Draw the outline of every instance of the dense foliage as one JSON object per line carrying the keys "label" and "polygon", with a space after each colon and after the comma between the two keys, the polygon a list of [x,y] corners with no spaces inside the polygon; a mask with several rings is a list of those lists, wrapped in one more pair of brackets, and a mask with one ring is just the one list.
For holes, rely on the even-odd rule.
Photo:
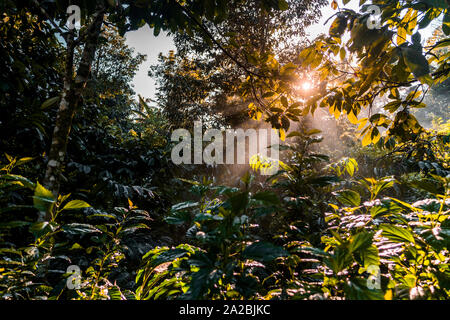
{"label": "dense foliage", "polygon": [[[0,20],[0,117],[0,296],[2,300],[261,299],[403,300],[426,299],[450,299],[450,193],[449,44],[449,1],[371,1],[381,7],[380,29],[369,29],[368,1],[360,1],[360,13],[340,6],[335,0],[330,3],[336,11],[329,32],[312,41],[305,39],[305,28],[317,22],[325,1],[177,0],[151,1],[2,1]],[[279,171],[271,176],[260,176],[261,161],[237,168],[232,166],[175,165],[171,160],[171,131],[177,128],[192,130],[194,120],[203,120],[206,127],[273,127],[281,136]],[[147,24],[157,36],[161,30],[172,32],[178,51],[163,55],[149,73],[158,80],[157,107],[134,92],[132,81],[145,57],[126,45],[123,35]],[[76,3],[83,8],[80,31],[65,27],[67,5]],[[434,22],[438,27],[427,41],[422,40],[422,30]],[[301,79],[312,87],[301,91]]]}

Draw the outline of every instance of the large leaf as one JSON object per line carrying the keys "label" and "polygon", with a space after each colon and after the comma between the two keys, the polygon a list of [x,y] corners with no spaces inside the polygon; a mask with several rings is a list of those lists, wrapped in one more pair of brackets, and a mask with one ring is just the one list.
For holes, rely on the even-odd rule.
{"label": "large leaf", "polygon": [[50,199],[48,200],[54,200],[54,197],[51,191],[50,191],[44,187],[38,182],[37,182],[34,195],[38,197]]}
{"label": "large leaf", "polygon": [[79,223],[74,223],[63,226],[63,230],[67,233],[73,235],[79,235],[96,233],[100,233],[101,231],[92,225]]}
{"label": "large leaf", "polygon": [[274,245],[271,243],[263,241],[259,241],[252,244],[245,248],[243,255],[244,258],[250,259],[263,262],[268,262],[280,257],[284,257],[290,255],[284,248]]}
{"label": "large leaf", "polygon": [[404,228],[392,225],[387,224],[383,224],[379,227],[383,230],[382,235],[390,240],[394,242],[405,243],[415,243],[414,237],[412,233],[408,230]]}
{"label": "large leaf", "polygon": [[428,61],[422,53],[422,47],[410,47],[402,49],[405,60],[405,62],[409,69],[414,75],[417,79],[427,75],[430,73],[430,69]]}
{"label": "large leaf", "polygon": [[199,203],[197,202],[188,201],[186,202],[179,203],[177,204],[172,206],[171,211],[172,212],[173,212],[190,209],[193,208],[198,207]]}
{"label": "large leaf", "polygon": [[173,213],[164,219],[168,224],[179,225],[183,225],[181,224],[187,223],[191,221],[191,214],[187,211],[178,211]]}
{"label": "large leaf", "polygon": [[379,252],[377,247],[375,246],[377,245],[372,245],[368,247],[361,251],[361,255],[364,265],[365,268],[367,268],[374,265],[377,266],[380,264]]}
{"label": "large leaf", "polygon": [[91,207],[89,204],[84,201],[80,200],[75,200],[68,202],[63,208],[62,210],[71,210],[85,208]]}
{"label": "large leaf", "polygon": [[360,205],[361,201],[360,194],[352,190],[345,190],[340,192],[339,191],[337,198],[338,201],[345,205],[355,206],[355,207]]}
{"label": "large leaf", "polygon": [[18,175],[14,175],[9,174],[5,175],[1,175],[1,178],[7,180],[16,181],[20,183],[22,185],[28,188],[33,190],[36,188],[36,184],[24,177]]}
{"label": "large leaf", "polygon": [[51,191],[50,191],[45,188],[38,182],[37,181],[36,187],[34,192],[33,201],[34,207],[37,209],[41,212],[50,212],[52,207],[55,203],[55,199]]}
{"label": "large leaf", "polygon": [[343,15],[338,15],[336,19],[333,22],[330,27],[329,32],[330,35],[336,37],[340,37],[344,32],[347,26],[347,20],[345,16]]}
{"label": "large leaf", "polygon": [[358,169],[358,165],[357,161],[353,158],[348,158],[345,162],[345,168],[349,175],[352,176],[354,175],[355,171],[359,170]]}
{"label": "large leaf", "polygon": [[351,240],[349,246],[350,251],[353,252],[360,250],[363,250],[370,246],[372,243],[373,234],[365,231],[363,231],[351,237]]}

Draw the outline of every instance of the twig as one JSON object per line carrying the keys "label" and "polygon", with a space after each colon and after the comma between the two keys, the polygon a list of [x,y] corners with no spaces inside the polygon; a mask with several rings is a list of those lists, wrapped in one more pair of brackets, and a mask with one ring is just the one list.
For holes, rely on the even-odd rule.
{"label": "twig", "polygon": [[46,12],[44,8],[42,8],[37,0],[32,0],[32,1],[35,5],[41,12],[41,13],[45,15],[45,16],[53,27],[58,30],[59,30],[62,34],[64,30],[60,27],[55,24],[55,23],[48,13]]}

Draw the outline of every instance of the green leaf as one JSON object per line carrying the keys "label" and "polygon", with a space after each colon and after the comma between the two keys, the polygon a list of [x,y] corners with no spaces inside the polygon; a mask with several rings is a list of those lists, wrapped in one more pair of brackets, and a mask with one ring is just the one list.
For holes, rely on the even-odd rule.
{"label": "green leaf", "polygon": [[402,102],[403,101],[397,100],[393,101],[392,101],[385,105],[383,108],[391,113],[393,113],[401,106]]}
{"label": "green leaf", "polygon": [[197,202],[188,201],[180,203],[172,206],[171,211],[172,212],[174,212],[189,209],[194,208],[199,206],[199,203]]}
{"label": "green leaf", "polygon": [[154,250],[149,251],[146,255],[144,255],[143,259],[147,259],[146,258],[151,256],[149,266],[153,268],[167,262],[172,262],[175,260],[189,255],[190,252],[184,249],[185,248],[180,248],[176,247],[178,248],[163,251],[160,253],[153,254]]}
{"label": "green leaf", "polygon": [[63,226],[63,230],[67,233],[73,235],[79,235],[95,233],[100,233],[101,231],[92,225],[88,224],[77,223],[74,223]]}
{"label": "green leaf", "polygon": [[394,185],[394,180],[386,180],[382,181],[377,181],[376,185],[375,185],[373,190],[374,196],[376,196],[381,192],[386,189],[392,188]]}
{"label": "green leaf", "polygon": [[185,223],[189,223],[191,220],[191,216],[189,212],[187,211],[179,211],[172,213],[172,214],[164,219],[168,224],[177,225],[181,225]]}
{"label": "green leaf", "polygon": [[380,264],[379,251],[375,244],[372,245],[366,248],[361,252],[361,256],[364,264],[364,267],[367,268],[372,265],[378,265]]}
{"label": "green leaf", "polygon": [[52,192],[45,188],[38,182],[37,182],[34,195],[41,198],[45,198],[50,200],[54,200],[54,196],[53,196]]}
{"label": "green leaf", "polygon": [[370,246],[372,243],[373,234],[366,231],[362,231],[364,232],[357,233],[356,235],[352,236],[350,241],[349,248],[350,251],[353,252],[360,250],[363,250]]}
{"label": "green leaf", "polygon": [[427,75],[430,73],[430,69],[428,61],[422,53],[422,47],[409,47],[401,50],[405,58],[405,62],[408,68],[414,75],[418,79]]}
{"label": "green leaf", "polygon": [[123,300],[123,295],[118,286],[113,286],[108,288],[108,296],[109,296],[111,300]]}
{"label": "green leaf", "polygon": [[372,141],[372,133],[373,127],[371,130],[370,128],[364,137],[362,141],[362,146],[364,147],[369,145]]}
{"label": "green leaf", "polygon": [[341,37],[344,32],[347,26],[347,21],[346,17],[342,15],[338,15],[331,25],[329,30],[329,34],[334,37]]}
{"label": "green leaf", "polygon": [[398,28],[397,37],[397,45],[400,45],[404,43],[406,38],[407,30],[405,28],[401,27]]}
{"label": "green leaf", "polygon": [[308,131],[307,130],[306,135],[308,135],[309,136],[322,133],[322,131],[318,129],[312,129]]}
{"label": "green leaf", "polygon": [[6,153],[4,153],[7,159],[10,163],[14,161],[14,158],[8,154]]}
{"label": "green leaf", "polygon": [[355,207],[360,205],[361,201],[360,194],[352,190],[345,190],[340,192],[339,191],[337,198],[338,201],[345,205],[355,206]]}
{"label": "green leaf", "polygon": [[268,98],[273,96],[274,94],[275,96],[275,92],[270,91],[265,93],[261,96],[264,98]]}
{"label": "green leaf", "polygon": [[33,206],[41,212],[46,212],[51,211],[51,209],[55,202],[55,199],[51,191],[50,191],[45,188],[38,182],[37,182],[33,198]]}
{"label": "green leaf", "polygon": [[273,245],[272,243],[263,241],[259,241],[252,244],[245,248],[243,252],[243,257],[245,258],[254,260],[262,262],[269,262],[277,258],[281,257],[285,257],[290,254],[283,248],[278,246]]}
{"label": "green leaf", "polygon": [[251,197],[254,198],[252,199],[259,200],[265,202],[269,204],[277,205],[280,204],[280,201],[278,197],[275,193],[268,191],[265,191],[257,193]]}
{"label": "green leaf", "polygon": [[390,197],[389,199],[390,199],[396,202],[409,209],[413,211],[422,211],[421,209],[413,207],[413,206],[405,202],[395,198]]}
{"label": "green leaf", "polygon": [[26,158],[22,158],[17,161],[15,165],[16,166],[18,166],[24,164],[33,160],[35,159],[31,157],[24,157]]}
{"label": "green leaf", "polygon": [[291,62],[283,66],[280,70],[280,74],[284,76],[288,76],[293,74],[294,72],[294,71],[299,67]]}
{"label": "green leaf", "polygon": [[146,224],[142,223],[136,223],[138,224],[134,224],[124,227],[122,230],[121,228],[119,233],[120,233],[123,238],[125,234],[126,235],[134,233],[138,230],[143,229],[151,229]]}
{"label": "green leaf", "polygon": [[417,32],[411,37],[413,44],[417,45],[421,45],[421,34],[418,32]]}
{"label": "green leaf", "polygon": [[384,300],[384,295],[383,291],[378,289],[370,290],[367,285],[367,278],[360,279],[353,277],[348,281],[344,283],[344,292],[346,299],[351,300]]}
{"label": "green leaf", "polygon": [[289,106],[289,104],[287,98],[284,96],[281,97],[281,102],[283,106],[283,107],[288,108]]}
{"label": "green leaf", "polygon": [[300,137],[304,136],[300,133],[301,132],[295,131],[292,132],[287,135],[287,138],[296,137]]}
{"label": "green leaf", "polygon": [[344,61],[346,56],[346,51],[344,47],[343,46],[340,50],[340,53],[339,51],[341,61]]}
{"label": "green leaf", "polygon": [[62,210],[71,210],[85,208],[91,207],[89,204],[84,201],[80,200],[75,200],[68,202],[63,208]]}
{"label": "green leaf", "polygon": [[45,228],[45,227],[50,223],[46,221],[42,222],[35,223],[30,227],[30,231],[33,233],[37,232]]}
{"label": "green leaf", "polygon": [[382,235],[390,240],[394,242],[405,243],[415,243],[414,237],[412,233],[408,230],[403,228],[388,224],[383,224],[379,226],[381,227],[379,228],[383,230]]}
{"label": "green leaf", "polygon": [[157,23],[154,27],[153,34],[156,38],[160,33],[161,29],[161,26],[158,24]]}
{"label": "green leaf", "polygon": [[433,16],[433,9],[429,9],[423,17],[418,23],[419,29],[423,29],[427,27],[432,21],[433,19],[432,14]]}
{"label": "green leaf", "polygon": [[29,189],[35,190],[34,189],[36,188],[36,184],[24,177],[17,175],[1,175],[1,178],[7,180],[16,181],[21,183],[21,184]]}
{"label": "green leaf", "polygon": [[353,158],[349,158],[345,163],[345,168],[349,175],[352,176],[354,175],[355,171],[359,170],[358,169],[358,165],[357,161]]}
{"label": "green leaf", "polygon": [[60,100],[60,97],[58,96],[56,97],[54,97],[47,100],[41,105],[41,109],[43,109],[43,110],[53,106],[54,105]]}

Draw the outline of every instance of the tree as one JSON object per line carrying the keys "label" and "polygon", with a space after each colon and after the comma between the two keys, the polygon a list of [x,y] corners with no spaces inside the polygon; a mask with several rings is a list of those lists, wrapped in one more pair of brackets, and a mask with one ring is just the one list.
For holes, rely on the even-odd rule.
{"label": "tree", "polygon": [[[66,49],[62,90],[49,153],[47,168],[43,184],[55,195],[59,194],[60,177],[66,153],[68,140],[74,115],[80,101],[89,78],[92,65],[106,15],[113,24],[117,26],[121,34],[131,30],[135,30],[147,24],[154,30],[154,34],[158,35],[161,30],[169,30],[173,32],[184,32],[191,33],[202,26],[199,22],[203,19],[217,23],[224,20],[227,15],[227,1],[223,0],[209,1],[195,0],[180,2],[173,0],[160,1],[154,2],[125,0],[121,1],[115,0],[80,1],[60,0],[50,2],[44,1],[31,0],[16,3],[12,1],[8,1],[5,6],[20,9],[27,8],[41,20],[49,21],[54,28],[52,33],[59,33],[64,37]],[[81,21],[82,27],[79,33],[74,29],[68,29],[64,27],[67,20],[66,10],[70,5],[78,5],[82,8]],[[285,0],[277,1],[264,0],[260,4],[266,11],[287,9]],[[75,73],[74,54],[78,46],[84,47]],[[48,219],[50,214],[46,213]]]}
{"label": "tree", "polygon": [[52,31],[52,27],[48,22],[39,20],[26,9],[18,10],[6,6],[6,2],[1,2],[0,7],[1,12],[0,19],[0,67],[2,71],[0,75],[0,101],[1,109],[0,132],[0,149],[15,155],[26,157],[38,157],[44,152],[48,134],[47,130],[51,123],[53,112],[45,101],[54,101],[62,82],[60,73],[62,66],[59,58],[62,54],[64,49]]}
{"label": "tree", "polygon": [[[329,108],[330,112],[338,114],[345,112],[351,122],[359,125],[360,134],[363,139],[363,145],[380,142],[381,136],[379,126],[387,129],[385,142],[393,137],[399,141],[408,140],[421,132],[422,128],[409,109],[426,107],[423,101],[429,88],[445,81],[450,75],[449,54],[435,55],[436,50],[450,45],[450,41],[448,37],[426,47],[422,46],[420,31],[442,16],[444,33],[448,36],[449,4],[445,1],[372,1],[382,9],[380,29],[368,29],[369,13],[364,12],[369,5],[362,5],[363,13],[358,13],[344,8],[338,12],[329,32],[329,37],[318,38],[312,47],[302,52],[303,61],[315,69],[322,79],[331,74],[337,75],[338,81],[328,85],[326,89],[308,103],[308,108],[315,109],[318,105]],[[383,108],[387,114],[377,113],[361,119],[357,118],[363,108],[371,109],[385,94],[389,97]],[[348,64],[353,71],[345,73],[341,71],[340,64],[332,56],[340,56],[341,64]],[[341,37],[345,32],[349,32],[350,38],[347,43],[341,43]]]}
{"label": "tree", "polygon": [[[234,126],[241,125],[249,120],[247,104],[241,99],[239,91],[241,80],[252,74],[251,68],[255,62],[254,56],[269,54],[280,56],[281,61],[292,61],[306,44],[304,36],[306,27],[317,21],[320,16],[320,9],[327,1],[287,1],[288,9],[282,12],[268,12],[259,6],[259,1],[249,0],[242,5],[230,2],[228,19],[220,24],[205,22],[200,30],[192,36],[185,34],[177,34],[174,38],[178,53],[170,52],[168,56],[161,55],[158,65],[153,66],[149,74],[157,78],[159,86],[157,103],[163,108],[175,127],[190,127],[193,121],[201,119],[217,126],[229,125]],[[209,46],[204,36],[217,42],[217,46]]]}
{"label": "tree", "polygon": [[[329,35],[321,35],[308,47],[301,52],[297,60],[289,63],[281,63],[272,56],[256,56],[253,72],[241,85],[243,96],[253,98],[258,104],[250,103],[249,108],[253,108],[256,114],[264,114],[264,120],[279,130],[283,138],[290,125],[290,121],[299,121],[300,117],[309,113],[314,114],[318,107],[326,108],[337,117],[341,114],[346,114],[351,122],[358,125],[363,144],[376,143],[381,139],[380,127],[388,129],[386,141],[393,137],[401,141],[420,133],[422,129],[416,118],[409,112],[410,108],[424,107],[423,98],[428,86],[437,84],[446,80],[450,76],[449,55],[435,56],[434,50],[450,45],[450,40],[446,38],[429,47],[422,47],[420,30],[442,17],[444,34],[448,35],[449,12],[448,1],[386,1],[372,1],[382,9],[381,28],[368,28],[371,12],[366,12],[369,6],[365,1],[361,1],[361,13],[343,8],[338,11],[329,31]],[[310,98],[305,100],[298,97],[298,91],[295,86],[296,80],[306,73],[312,73],[316,79],[315,87]],[[371,109],[383,95],[388,95],[389,101],[384,107],[385,111],[394,116],[392,120],[384,114],[378,113],[358,120],[362,109]],[[349,35],[349,41],[343,42],[345,33]]]}

